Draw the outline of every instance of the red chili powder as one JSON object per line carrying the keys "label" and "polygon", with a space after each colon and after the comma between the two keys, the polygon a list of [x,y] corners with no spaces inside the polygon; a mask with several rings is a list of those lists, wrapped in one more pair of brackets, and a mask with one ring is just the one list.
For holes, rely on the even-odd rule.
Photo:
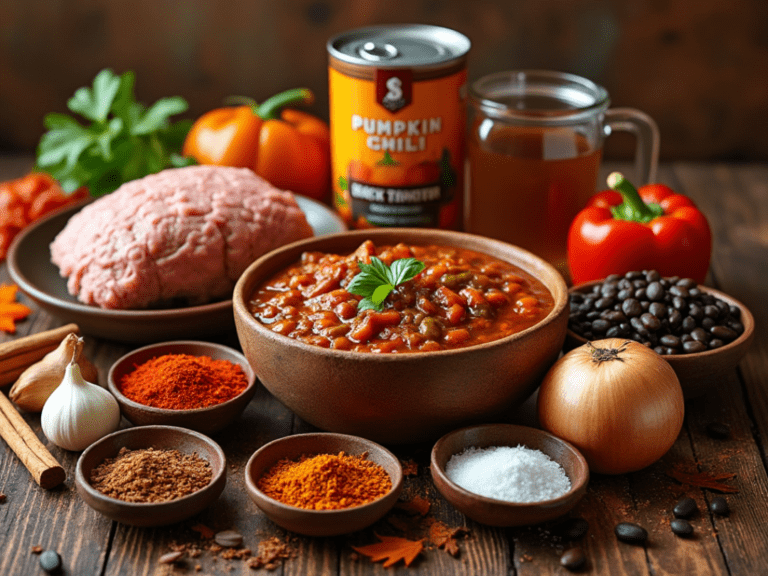
{"label": "red chili powder", "polygon": [[215,360],[206,356],[196,356],[184,354],[169,354],[154,358],[138,366],[118,383],[118,388],[123,395],[138,403],[153,407],[178,410],[202,408],[222,403],[233,398],[242,392],[248,384],[246,375],[242,367],[226,360]]}

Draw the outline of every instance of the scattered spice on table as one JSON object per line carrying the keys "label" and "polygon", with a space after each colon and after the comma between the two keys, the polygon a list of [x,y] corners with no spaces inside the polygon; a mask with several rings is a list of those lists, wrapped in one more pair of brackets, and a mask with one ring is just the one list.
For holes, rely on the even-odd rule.
{"label": "scattered spice on table", "polygon": [[303,455],[299,460],[284,459],[275,464],[257,483],[258,488],[268,496],[286,504],[301,508],[317,510],[328,510],[348,508],[362,505],[374,501],[388,493],[392,487],[391,479],[385,470],[379,465],[367,459],[367,453],[358,456],[342,453],[336,454]]}
{"label": "scattered spice on table", "polygon": [[0,504],[2,504],[6,502],[7,498],[6,494],[0,492]]}
{"label": "scattered spice on table", "polygon": [[208,539],[213,539],[216,533],[210,528],[202,523],[198,523],[191,527],[192,530],[198,532],[201,538]]}
{"label": "scattered spice on table", "polygon": [[207,486],[213,477],[210,464],[196,453],[184,454],[174,449],[156,449],[152,448],[133,450],[122,447],[115,458],[109,458],[91,471],[90,480],[92,486],[107,496],[128,502],[152,503],[170,501],[193,493]]}
{"label": "scattered spice on table", "polygon": [[30,308],[23,304],[16,302],[16,296],[18,288],[15,284],[2,284],[0,287],[0,330],[13,334],[16,332],[15,322],[26,318],[32,311]]}
{"label": "scattered spice on table", "polygon": [[209,357],[184,354],[168,354],[153,358],[139,365],[131,372],[125,375],[118,385],[120,392],[128,398],[138,403],[157,408],[178,410],[204,408],[225,402],[240,394],[248,385],[246,374],[241,366],[224,359],[213,359]]}
{"label": "scattered spice on table", "polygon": [[562,467],[541,451],[521,446],[494,446],[485,448],[471,447],[458,454],[454,454],[446,464],[446,474],[451,481],[470,492],[487,497],[510,502],[536,502],[553,499],[565,495],[571,488],[571,482]]}
{"label": "scattered spice on table", "polygon": [[294,547],[274,536],[261,541],[258,545],[258,554],[247,561],[247,564],[250,568],[255,569],[263,568],[269,570],[273,570],[279,567],[283,561],[294,557],[297,553]]}

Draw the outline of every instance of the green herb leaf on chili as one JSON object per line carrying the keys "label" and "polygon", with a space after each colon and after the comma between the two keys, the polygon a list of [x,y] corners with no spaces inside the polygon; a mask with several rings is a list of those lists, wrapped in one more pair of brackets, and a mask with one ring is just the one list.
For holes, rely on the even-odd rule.
{"label": "green herb leaf on chili", "polygon": [[358,304],[358,310],[372,309],[380,311],[384,301],[396,286],[412,279],[422,271],[425,267],[424,263],[414,258],[406,258],[395,260],[389,267],[378,257],[372,256],[370,264],[358,262],[360,271],[346,287],[347,292],[364,297]]}

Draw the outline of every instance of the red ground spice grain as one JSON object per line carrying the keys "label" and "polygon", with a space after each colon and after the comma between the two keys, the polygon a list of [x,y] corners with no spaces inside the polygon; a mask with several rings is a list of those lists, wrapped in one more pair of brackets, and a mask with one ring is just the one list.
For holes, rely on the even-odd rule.
{"label": "red ground spice grain", "polygon": [[304,455],[297,461],[283,459],[273,466],[257,483],[258,488],[268,496],[286,504],[306,509],[323,510],[343,509],[361,505],[371,502],[383,496],[392,489],[392,483],[390,477],[382,467],[374,462],[367,460],[367,453],[356,457],[342,453],[337,454],[321,454],[312,456]]}
{"label": "red ground spice grain", "polygon": [[137,366],[133,371],[125,375],[118,385],[120,392],[128,398],[138,403],[157,408],[177,410],[202,408],[223,403],[240,394],[248,385],[247,377],[241,366],[223,359],[215,360],[206,356],[196,356],[184,354],[169,354],[153,358]]}

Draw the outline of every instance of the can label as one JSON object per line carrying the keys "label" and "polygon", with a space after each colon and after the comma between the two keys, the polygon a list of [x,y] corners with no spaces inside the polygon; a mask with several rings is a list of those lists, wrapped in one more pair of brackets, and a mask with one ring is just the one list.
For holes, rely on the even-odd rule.
{"label": "can label", "polygon": [[466,90],[466,68],[438,78],[416,79],[412,68],[376,69],[372,79],[352,77],[331,67],[328,72],[331,114],[332,168],[334,184],[334,205],[350,227],[400,226],[455,228],[459,227],[462,196]]}

